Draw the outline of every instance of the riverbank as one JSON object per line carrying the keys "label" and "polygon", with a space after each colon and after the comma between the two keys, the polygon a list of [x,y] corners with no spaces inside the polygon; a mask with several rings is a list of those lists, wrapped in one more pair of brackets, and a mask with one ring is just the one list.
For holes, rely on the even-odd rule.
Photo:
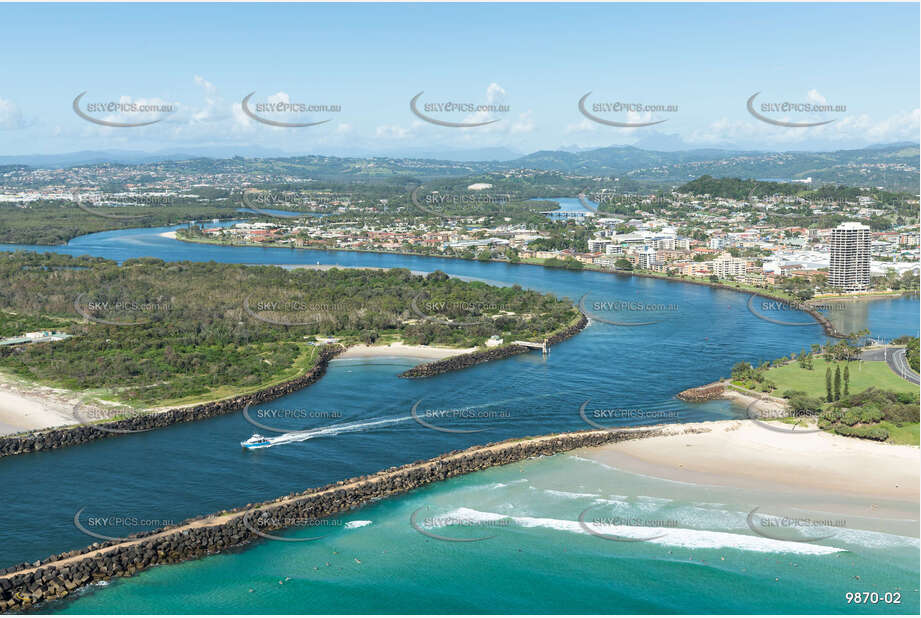
{"label": "riverbank", "polygon": [[[625,276],[632,276],[657,279],[674,282],[700,285],[750,294],[792,305],[813,317],[829,337],[842,339],[846,335],[838,331],[827,317],[814,308],[779,290],[770,290],[744,285],[739,283],[719,282],[683,277],[677,277],[651,272],[641,272],[604,268],[593,265],[584,265],[575,272],[583,270]],[[553,268],[537,262],[526,260],[512,262],[507,259],[491,258],[487,260],[476,258],[468,258],[452,255],[435,255],[426,253],[399,251],[382,251],[363,249],[332,247],[298,247],[269,243],[248,243],[219,241],[208,239],[194,239],[175,235],[170,237],[182,242],[210,245],[234,247],[250,247],[296,249],[320,251],[339,251],[361,253],[373,253],[387,255],[400,255],[469,261],[480,261],[495,262],[544,268]]]}
{"label": "riverbank", "polygon": [[250,393],[200,404],[146,413],[133,414],[115,421],[98,423],[85,423],[72,426],[54,428],[0,437],[0,458],[39,451],[68,447],[104,438],[146,431],[179,423],[194,421],[238,411],[249,405],[254,405],[276,399],[311,385],[324,375],[329,361],[342,351],[342,346],[328,346],[319,352],[316,364],[305,374]]}
{"label": "riverbank", "polygon": [[897,298],[908,295],[919,295],[919,290],[897,290],[884,292],[880,291],[851,293],[849,294],[818,294],[808,301],[807,304],[820,304],[825,301],[831,300],[848,302],[849,301],[858,302],[863,301],[882,300],[886,299]]}

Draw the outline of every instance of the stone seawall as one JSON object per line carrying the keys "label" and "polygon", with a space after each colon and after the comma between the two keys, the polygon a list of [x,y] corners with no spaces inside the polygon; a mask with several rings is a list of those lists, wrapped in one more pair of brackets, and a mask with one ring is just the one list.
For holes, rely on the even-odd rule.
{"label": "stone seawall", "polygon": [[[261,538],[257,533],[285,527],[283,522],[312,520],[355,509],[375,500],[401,494],[429,484],[472,472],[516,462],[532,457],[552,455],[578,448],[660,435],[675,428],[659,426],[644,429],[593,430],[523,439],[514,439],[453,452],[433,458],[342,481],[275,500],[190,520],[154,531],[136,534],[121,540],[96,543],[86,548],[52,556],[46,560],[23,564],[0,571],[0,612],[15,612],[30,608],[41,602],[63,598],[81,587],[114,577],[129,576],[153,566],[183,562],[246,544]],[[685,431],[709,431],[690,429]]]}
{"label": "stone seawall", "polygon": [[725,386],[724,382],[715,382],[704,386],[687,389],[677,394],[676,398],[689,402],[701,402],[724,398]]}
{"label": "stone seawall", "polygon": [[9,436],[0,437],[0,457],[10,456],[77,445],[94,440],[165,427],[173,424],[201,420],[239,410],[248,404],[253,405],[273,400],[304,388],[314,383],[324,375],[329,361],[343,350],[340,346],[327,346],[320,350],[317,364],[307,373],[301,376],[249,394],[193,406],[143,414],[116,421],[42,430]]}
{"label": "stone seawall", "polygon": [[[420,364],[402,373],[398,377],[409,378],[416,378],[429,377],[474,366],[486,362],[505,359],[520,354],[528,352],[529,348],[519,345],[509,345],[500,347],[466,353],[431,362]],[[577,323],[562,330],[550,336],[547,340],[547,345],[551,346],[561,342],[573,336],[583,330],[588,323],[587,317],[582,313]]]}

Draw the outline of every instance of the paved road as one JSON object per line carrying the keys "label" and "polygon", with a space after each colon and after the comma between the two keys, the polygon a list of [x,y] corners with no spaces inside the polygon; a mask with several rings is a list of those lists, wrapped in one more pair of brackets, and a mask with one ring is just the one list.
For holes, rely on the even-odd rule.
{"label": "paved road", "polygon": [[891,369],[899,376],[917,385],[921,384],[921,379],[918,374],[911,370],[908,364],[905,354],[905,348],[901,347],[875,347],[861,352],[861,360],[874,361],[881,361],[885,360]]}

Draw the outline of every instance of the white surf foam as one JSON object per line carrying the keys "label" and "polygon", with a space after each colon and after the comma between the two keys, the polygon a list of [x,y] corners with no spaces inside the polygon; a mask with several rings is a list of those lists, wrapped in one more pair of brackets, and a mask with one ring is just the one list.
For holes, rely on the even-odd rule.
{"label": "white surf foam", "polygon": [[348,529],[359,528],[367,526],[373,523],[371,520],[355,520],[346,523],[344,528]]}
{"label": "white surf foam", "polygon": [[[809,543],[802,543],[775,540],[753,535],[682,528],[665,528],[634,526],[622,526],[587,522],[586,525],[592,530],[602,534],[638,539],[648,539],[652,537],[663,536],[645,541],[659,545],[692,549],[707,549],[726,548],[765,553],[786,553],[808,555],[825,555],[845,551],[844,549]],[[542,528],[571,533],[589,534],[579,522],[552,518],[513,516],[479,511],[465,507],[461,507],[442,517],[441,521],[461,520],[475,522],[488,522],[509,519],[522,528]]]}

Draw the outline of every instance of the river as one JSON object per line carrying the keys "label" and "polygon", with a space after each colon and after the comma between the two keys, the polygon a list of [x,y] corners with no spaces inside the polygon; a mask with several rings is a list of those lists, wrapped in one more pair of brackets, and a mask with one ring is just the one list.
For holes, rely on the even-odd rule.
{"label": "river", "polygon": [[[256,429],[239,413],[150,432],[97,441],[78,447],[0,459],[0,476],[10,499],[0,527],[0,564],[8,565],[87,545],[95,541],[74,527],[75,513],[84,508],[81,518],[121,516],[124,525],[106,528],[113,535],[138,531],[135,519],[165,523],[241,505],[432,456],[465,446],[513,437],[589,428],[578,413],[586,400],[594,407],[645,410],[649,416],[684,422],[742,417],[744,410],[723,401],[687,405],[674,397],[680,390],[728,376],[732,365],[742,359],[754,363],[787,355],[826,340],[820,325],[784,326],[757,318],[748,308],[749,295],[704,286],[594,272],[579,272],[511,264],[370,253],[220,246],[184,243],[162,236],[173,227],[99,233],[78,238],[61,247],[1,245],[4,250],[21,249],[98,256],[120,261],[134,257],[255,264],[336,264],[344,266],[400,267],[425,272],[437,270],[500,285],[516,284],[578,300],[584,296],[587,310],[598,317],[581,334],[553,348],[547,358],[536,352],[424,380],[402,380],[396,375],[416,362],[408,358],[333,361],[326,376],[311,387],[254,409],[333,411],[336,419],[282,418],[271,421],[281,429],[314,429],[336,424],[341,428],[313,438],[246,453],[238,445]],[[907,298],[884,301],[881,313],[869,302],[865,313],[848,312],[848,327],[868,327],[874,337],[889,338],[918,331],[919,302]],[[431,409],[474,408],[496,412],[478,424],[479,433],[462,434],[434,431],[408,417],[415,402]],[[313,610],[362,610],[363,605],[336,605],[331,594],[329,603]],[[807,315],[795,311],[798,321],[811,321]],[[532,607],[513,603],[507,611]],[[419,610],[421,604],[392,606]],[[196,569],[194,564],[170,569]]]}

